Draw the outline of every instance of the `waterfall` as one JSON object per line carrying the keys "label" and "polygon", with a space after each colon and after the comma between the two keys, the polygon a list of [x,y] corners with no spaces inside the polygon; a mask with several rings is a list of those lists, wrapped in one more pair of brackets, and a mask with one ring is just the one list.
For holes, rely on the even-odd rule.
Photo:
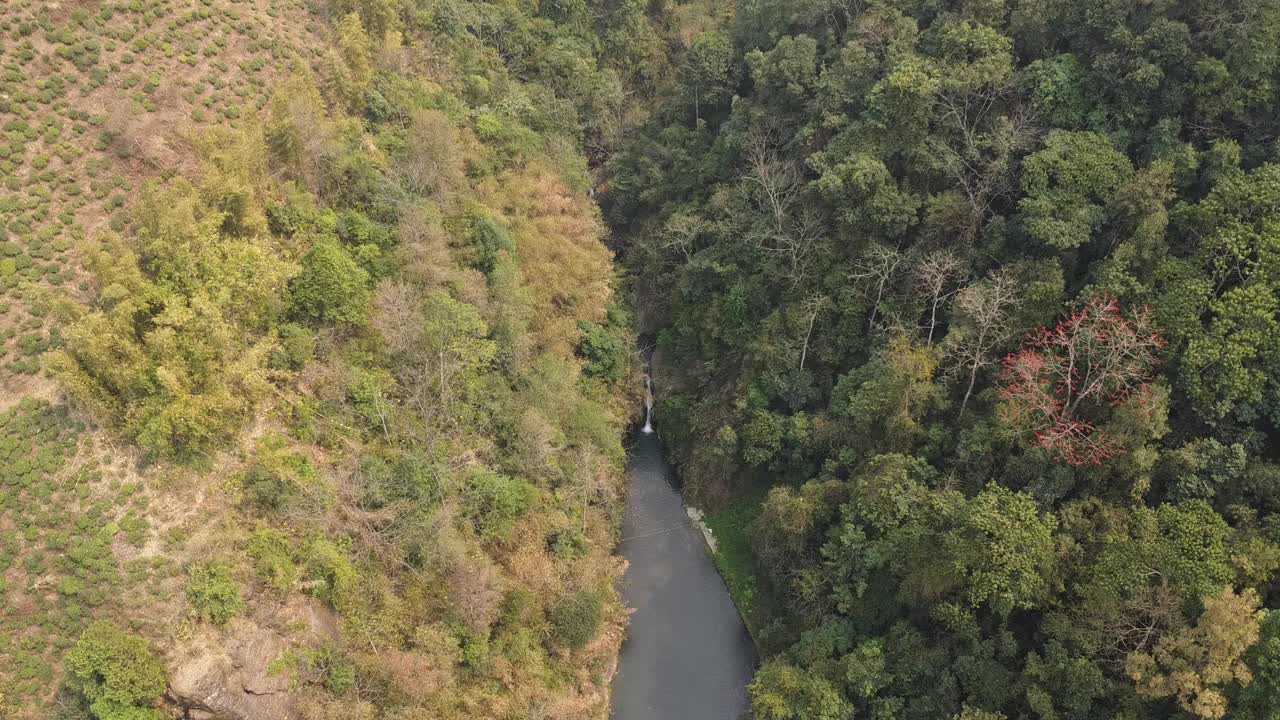
{"label": "waterfall", "polygon": [[647,434],[653,432],[651,421],[651,415],[653,403],[653,395],[650,377],[647,373],[644,375],[645,387],[645,397],[644,401],[646,414],[646,419],[642,431]]}

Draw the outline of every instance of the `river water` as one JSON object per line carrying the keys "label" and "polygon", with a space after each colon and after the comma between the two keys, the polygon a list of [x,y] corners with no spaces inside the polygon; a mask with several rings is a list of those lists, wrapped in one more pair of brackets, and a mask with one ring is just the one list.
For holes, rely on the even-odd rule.
{"label": "river water", "polygon": [[711,560],[700,532],[692,527],[655,433],[637,433],[627,469],[627,497],[620,551],[629,562],[622,593],[627,606],[634,609],[613,685],[612,720],[736,720],[747,710],[746,688],[755,667],[754,648],[721,578]]}

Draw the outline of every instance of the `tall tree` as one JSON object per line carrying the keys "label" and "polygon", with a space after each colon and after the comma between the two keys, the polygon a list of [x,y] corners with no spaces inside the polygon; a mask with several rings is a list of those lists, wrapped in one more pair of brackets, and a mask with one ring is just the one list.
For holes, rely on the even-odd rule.
{"label": "tall tree", "polygon": [[1105,410],[1132,400],[1145,404],[1152,370],[1164,342],[1151,326],[1149,315],[1144,308],[1126,318],[1114,300],[1104,298],[1089,302],[1052,329],[1044,328],[1029,336],[1022,351],[1006,357],[1002,385],[1002,398],[1006,421],[1014,428],[1032,433],[1036,445],[1050,451],[1056,460],[1075,465],[1098,464],[1121,450],[1111,435],[1098,429],[1098,423],[1105,420]]}
{"label": "tall tree", "polygon": [[992,352],[1008,338],[1012,330],[1009,321],[1010,313],[1019,300],[1014,276],[1002,271],[993,272],[986,280],[959,290],[956,302],[955,325],[946,338],[943,349],[952,359],[954,372],[966,379],[966,387],[959,411],[961,418],[972,396],[980,372],[995,363]]}

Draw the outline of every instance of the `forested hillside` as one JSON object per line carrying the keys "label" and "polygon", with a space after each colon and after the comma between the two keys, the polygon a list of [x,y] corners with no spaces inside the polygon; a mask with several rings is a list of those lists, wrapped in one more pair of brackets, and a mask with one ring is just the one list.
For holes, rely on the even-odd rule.
{"label": "forested hillside", "polygon": [[603,718],[627,618],[617,593],[624,429],[641,403],[637,333],[658,393],[655,425],[718,543],[715,555],[764,659],[750,691],[754,720],[1280,719],[1280,342],[1280,12],[1275,0],[164,0],[10,1],[0,11],[0,718],[17,720]]}
{"label": "forested hillside", "polygon": [[1280,315],[1280,6],[1269,0],[741,0],[720,10],[688,7],[673,54],[674,84],[649,121],[609,158],[601,205],[619,236],[642,332],[655,338],[656,423],[694,501],[709,506],[722,544],[718,559],[766,659],[751,689],[755,720],[1075,718],[1280,718],[1280,538]]}
{"label": "forested hillside", "polygon": [[634,100],[654,93],[665,73],[665,48],[640,6],[431,0],[91,0],[56,3],[15,0],[0,9],[0,356],[0,717],[117,720],[164,718],[601,718],[626,615],[615,594],[623,428],[632,409],[631,319],[619,299],[601,216],[591,200],[587,160],[636,120]]}

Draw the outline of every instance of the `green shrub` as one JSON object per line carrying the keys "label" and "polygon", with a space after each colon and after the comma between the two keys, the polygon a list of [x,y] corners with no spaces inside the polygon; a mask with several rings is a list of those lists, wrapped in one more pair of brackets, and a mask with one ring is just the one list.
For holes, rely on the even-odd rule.
{"label": "green shrub", "polygon": [[467,479],[466,505],[465,509],[467,518],[483,537],[505,537],[512,531],[515,520],[525,514],[532,505],[536,497],[536,488],[526,481],[497,474],[487,469],[479,468],[470,473]]}
{"label": "green shrub", "polygon": [[394,236],[386,227],[371,220],[363,213],[355,210],[346,210],[339,216],[336,229],[341,239],[350,246],[357,247],[361,245],[372,244],[384,249],[390,247],[394,242]]}
{"label": "green shrub", "polygon": [[304,562],[308,578],[318,581],[313,586],[313,591],[316,595],[330,602],[339,612],[348,612],[357,608],[359,600],[359,577],[344,547],[324,537],[315,537],[306,545]]}
{"label": "green shrub", "polygon": [[365,320],[370,293],[368,273],[358,264],[348,251],[335,240],[327,239],[320,242],[304,257],[302,273],[290,283],[293,314],[301,319],[338,325],[359,325]]}
{"label": "green shrub", "polygon": [[479,217],[474,220],[471,228],[470,239],[475,258],[474,263],[477,268],[487,274],[492,273],[497,263],[500,252],[514,250],[514,243],[510,235],[504,227],[489,217]]}
{"label": "green shrub", "polygon": [[483,672],[491,666],[492,662],[490,647],[490,637],[488,633],[476,633],[464,627],[455,631],[460,638],[462,663],[473,670]]}
{"label": "green shrub", "polygon": [[66,658],[67,679],[70,685],[89,700],[91,712],[101,720],[162,720],[163,714],[147,707],[165,692],[167,683],[163,667],[152,654],[145,639],[128,633],[108,622],[100,621],[86,629]]}
{"label": "green shrub", "polygon": [[282,531],[271,528],[262,528],[252,533],[247,550],[259,579],[267,586],[280,592],[287,592],[293,587],[299,578],[300,572],[294,561],[290,538]]}
{"label": "green shrub", "polygon": [[553,641],[560,645],[574,649],[581,649],[599,633],[603,620],[603,601],[597,593],[586,591],[579,591],[564,599],[550,611],[549,616]]}
{"label": "green shrub", "polygon": [[317,669],[321,671],[324,687],[331,692],[338,695],[344,694],[355,685],[355,665],[345,657],[327,647],[317,658]]}
{"label": "green shrub", "polygon": [[626,370],[630,349],[628,338],[618,329],[599,325],[588,321],[578,321],[580,335],[577,348],[578,355],[588,362],[583,371],[588,376],[600,379],[610,385],[615,385],[622,380]]}
{"label": "green shrub", "polygon": [[277,474],[261,464],[255,464],[245,473],[244,484],[245,499],[252,506],[262,511],[271,512],[279,510],[288,504],[288,500],[293,496],[295,489],[286,477]]}
{"label": "green shrub", "polygon": [[189,576],[186,589],[186,594],[193,612],[199,619],[219,626],[223,625],[242,610],[244,605],[239,584],[235,579],[233,569],[225,563],[217,562],[201,563],[193,567]]}
{"label": "green shrub", "polygon": [[245,499],[248,504],[263,512],[276,512],[286,507],[299,506],[298,499],[311,490],[314,498],[319,476],[313,462],[290,447],[285,439],[277,435],[267,435],[259,441],[257,454],[252,465],[247,471],[243,480]]}
{"label": "green shrub", "polygon": [[315,348],[315,334],[307,328],[293,323],[286,323],[277,329],[279,344],[277,348],[270,357],[270,368],[278,370],[300,370],[314,356]]}

